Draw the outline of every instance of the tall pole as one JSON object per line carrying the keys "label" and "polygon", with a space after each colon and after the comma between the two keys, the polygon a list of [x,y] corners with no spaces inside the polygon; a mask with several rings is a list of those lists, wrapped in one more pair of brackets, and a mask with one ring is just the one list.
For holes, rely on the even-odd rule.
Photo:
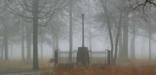
{"label": "tall pole", "polygon": [[[149,60],[150,62],[152,57],[151,50],[151,40],[152,36],[151,27],[151,23],[149,25],[149,35],[148,33],[149,37]],[[150,22],[152,21],[148,21]]]}
{"label": "tall pole", "polygon": [[70,23],[69,30],[69,50],[70,48],[69,55],[69,61],[71,64],[72,60],[72,56],[73,42],[73,32],[72,19],[72,8],[73,4],[72,6],[72,0],[69,2],[71,2],[70,5],[69,10],[70,8],[69,13],[69,25]]}
{"label": "tall pole", "polygon": [[86,15],[82,14],[82,46],[83,48],[85,43],[84,38],[84,16]]}

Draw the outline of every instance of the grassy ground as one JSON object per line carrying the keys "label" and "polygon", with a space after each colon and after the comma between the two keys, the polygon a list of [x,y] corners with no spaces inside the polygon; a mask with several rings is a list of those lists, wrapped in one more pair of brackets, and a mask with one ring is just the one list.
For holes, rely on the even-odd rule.
{"label": "grassy ground", "polygon": [[[51,64],[47,61],[45,60],[44,62],[40,62],[40,70],[36,72],[32,71],[32,66],[31,64],[27,64],[17,60],[15,62],[15,60],[13,61],[0,61],[0,74],[1,75],[1,73],[12,73],[17,72],[21,74],[19,75],[156,75],[156,61],[148,62],[150,61],[142,60],[138,60],[134,62],[130,61],[129,62],[129,63],[125,65],[121,65],[121,64],[116,66],[104,65],[91,65],[87,68],[82,67],[78,66],[75,67],[71,69],[66,67],[60,67],[56,69],[53,69],[53,64]],[[13,74],[9,74],[11,75]]]}
{"label": "grassy ground", "polygon": [[119,66],[111,67],[113,66],[98,67],[93,66],[86,69],[86,68],[79,67],[69,70],[57,70],[54,75],[156,75],[156,67],[149,66],[143,67],[137,68],[139,67],[129,66]]}
{"label": "grassy ground", "polygon": [[[32,74],[32,64],[30,63],[31,64],[27,64],[21,61],[17,60],[12,60],[14,61],[11,60],[9,61],[0,61],[0,74],[4,73],[2,74],[7,73],[13,73],[20,72],[18,73],[25,72],[31,72]],[[40,71],[48,71],[52,69],[53,64],[49,63],[48,61],[44,60],[44,62],[40,62]]]}
{"label": "grassy ground", "polygon": [[106,65],[92,65],[87,68],[82,67],[78,67],[80,66],[71,69],[61,68],[59,68],[54,71],[54,75],[156,75],[156,61],[149,62],[144,60],[139,60],[138,62],[138,60],[134,62],[129,62],[129,63],[125,65],[126,64],[122,65],[121,64],[119,65],[114,66]]}

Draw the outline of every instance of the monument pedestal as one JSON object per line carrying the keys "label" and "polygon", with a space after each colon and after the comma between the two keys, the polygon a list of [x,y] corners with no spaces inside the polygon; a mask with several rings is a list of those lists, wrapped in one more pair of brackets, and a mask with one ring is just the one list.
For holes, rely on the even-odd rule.
{"label": "monument pedestal", "polygon": [[80,47],[78,48],[77,57],[77,64],[81,65],[85,65],[84,66],[89,64],[89,51],[87,47]]}

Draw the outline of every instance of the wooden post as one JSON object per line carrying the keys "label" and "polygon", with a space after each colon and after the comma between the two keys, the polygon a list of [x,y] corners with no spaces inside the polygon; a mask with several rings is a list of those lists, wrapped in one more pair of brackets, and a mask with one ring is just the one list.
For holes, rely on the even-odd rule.
{"label": "wooden post", "polygon": [[54,64],[57,65],[58,63],[58,50],[55,50],[54,57]]}
{"label": "wooden post", "polygon": [[107,50],[107,64],[111,64],[111,51],[109,50]]}

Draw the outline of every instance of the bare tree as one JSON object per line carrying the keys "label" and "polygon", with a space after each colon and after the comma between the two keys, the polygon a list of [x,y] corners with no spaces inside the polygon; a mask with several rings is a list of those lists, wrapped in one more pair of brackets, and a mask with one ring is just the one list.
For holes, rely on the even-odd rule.
{"label": "bare tree", "polygon": [[[32,31],[33,29],[33,68],[34,70],[38,70],[39,69],[38,62],[38,26],[41,25],[45,25],[49,22],[51,18],[54,13],[55,12],[66,4],[67,3],[61,0],[56,0],[52,1],[46,0],[47,1],[35,0],[30,1],[20,0],[16,0],[12,1],[8,0],[7,3],[9,7],[11,13],[15,15],[20,16],[26,19],[26,21],[32,22],[33,24]],[[16,8],[12,8],[11,5],[15,6],[18,5],[21,6],[22,10],[22,11],[26,11],[23,13],[27,13],[25,14],[21,13],[21,9],[18,8],[18,6]],[[49,4],[49,3],[53,2],[54,2],[53,4]],[[30,15],[31,14],[33,15]]]}
{"label": "bare tree", "polygon": [[131,56],[132,60],[135,59],[135,45],[136,33],[136,25],[134,23],[132,27],[132,32],[131,45]]}
{"label": "bare tree", "polygon": [[110,58],[112,63],[113,60],[113,56],[114,46],[113,40],[112,31],[110,30],[112,30],[110,22],[110,18],[108,12],[107,8],[108,10],[107,5],[107,0],[103,1],[104,0],[101,0],[102,3],[106,3],[104,4],[103,5],[103,10],[105,11],[105,15],[107,19],[107,25],[109,36],[111,49],[111,58]]}
{"label": "bare tree", "polygon": [[72,12],[73,0],[70,1],[69,12],[69,25],[70,23],[69,30],[69,62],[72,62],[72,57],[73,43],[73,32],[72,19],[72,14],[73,16]]}

